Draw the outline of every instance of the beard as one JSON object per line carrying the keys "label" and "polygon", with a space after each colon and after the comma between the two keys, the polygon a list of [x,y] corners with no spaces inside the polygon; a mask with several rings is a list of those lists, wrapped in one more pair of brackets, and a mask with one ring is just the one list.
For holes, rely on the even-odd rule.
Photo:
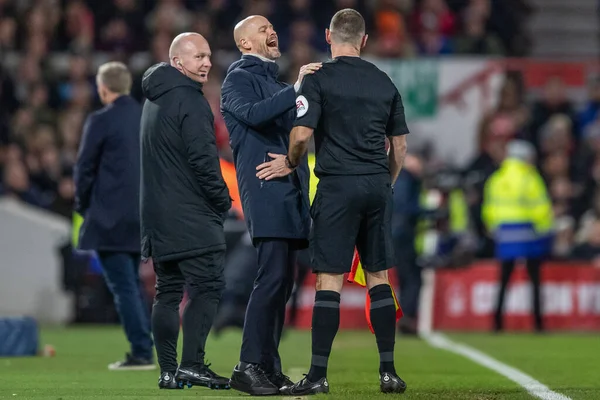
{"label": "beard", "polygon": [[271,47],[267,46],[267,50],[269,51],[270,57],[268,57],[274,60],[277,59],[281,57],[281,53],[278,47]]}
{"label": "beard", "polygon": [[281,53],[278,46],[269,46],[265,43],[261,43],[257,48],[257,54],[258,54],[262,56],[271,60],[275,60],[281,57]]}

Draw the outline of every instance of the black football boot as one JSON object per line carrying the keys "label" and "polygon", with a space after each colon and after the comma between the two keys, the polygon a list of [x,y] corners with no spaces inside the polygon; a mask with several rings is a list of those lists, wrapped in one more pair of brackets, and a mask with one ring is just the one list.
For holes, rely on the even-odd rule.
{"label": "black football boot", "polygon": [[209,368],[210,364],[206,365],[203,365],[199,367],[180,367],[177,372],[176,379],[180,387],[187,385],[188,389],[194,386],[201,386],[216,390],[224,389],[225,390],[230,389],[229,383],[229,379],[218,375]]}
{"label": "black football boot", "polygon": [[380,375],[380,388],[381,392],[386,393],[404,393],[407,387],[406,383],[399,377],[397,375],[385,372]]}
{"label": "black football boot", "polygon": [[312,395],[322,393],[329,393],[329,385],[326,377],[322,378],[315,382],[311,382],[306,375],[303,379],[297,383],[289,387],[284,388],[280,393],[284,395],[295,396],[301,396]]}
{"label": "black football boot", "polygon": [[160,389],[181,389],[184,388],[179,386],[176,379],[175,380],[175,375],[169,372],[163,372],[160,376],[158,381],[158,385]]}

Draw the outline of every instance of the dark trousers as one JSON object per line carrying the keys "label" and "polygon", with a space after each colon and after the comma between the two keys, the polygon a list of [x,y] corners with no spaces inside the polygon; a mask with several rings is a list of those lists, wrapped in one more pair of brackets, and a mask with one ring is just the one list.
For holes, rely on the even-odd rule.
{"label": "dark trousers", "polygon": [[212,326],[225,285],[223,273],[225,250],[219,249],[192,258],[154,263],[154,268],[156,275],[156,292],[152,315],[152,329],[154,336],[159,365],[162,372],[168,372],[175,373],[177,366],[177,344],[180,328],[180,320],[179,307],[182,300],[185,286],[187,286],[188,299],[183,314],[183,349],[181,361],[181,366],[188,367],[198,367],[204,364],[205,346],[208,335]]}
{"label": "dark trousers", "polygon": [[289,298],[293,287],[295,266],[298,252],[294,241],[279,239],[260,240],[257,244],[258,272],[246,311],[243,334],[240,361],[250,363],[259,364],[267,371],[281,371],[281,362],[278,349],[285,320],[286,304]]}
{"label": "dark trousers", "polygon": [[240,241],[232,250],[226,261],[224,273],[226,286],[223,296],[223,301],[229,301],[246,305],[252,291],[254,278],[256,278],[258,269],[256,251],[250,240],[246,241],[243,237]]}
{"label": "dark trousers", "polygon": [[[532,294],[533,295],[534,323],[535,327],[538,331],[543,329],[540,294],[540,272],[542,260],[537,258],[531,258],[525,260],[527,270],[533,287]],[[505,294],[508,283],[516,264],[516,260],[505,260],[501,262],[500,281],[500,288],[498,293],[497,306],[495,316],[495,329],[499,331],[503,329],[503,321],[502,317]]]}
{"label": "dark trousers", "polygon": [[131,345],[131,356],[153,360],[152,341],[150,333],[150,321],[139,278],[139,266],[140,258],[139,254],[104,252],[99,252],[99,256],[102,266],[103,273],[108,287],[113,295],[115,306],[118,313],[127,338]]}
{"label": "dark trousers", "polygon": [[399,302],[400,302],[404,315],[413,319],[417,317],[419,302],[419,298],[422,282],[421,273],[421,269],[417,263],[417,256],[414,244],[415,239],[413,235],[398,235],[394,237],[396,261],[396,270],[398,274],[400,294]]}
{"label": "dark trousers", "polygon": [[253,282],[257,274],[258,268],[256,257],[256,251],[249,237],[242,237],[238,243],[233,248],[227,258],[225,263],[224,272],[226,286],[220,303],[218,312],[214,326],[214,333],[218,335],[224,329],[228,327],[235,327],[242,328],[244,322],[246,307],[253,288]]}

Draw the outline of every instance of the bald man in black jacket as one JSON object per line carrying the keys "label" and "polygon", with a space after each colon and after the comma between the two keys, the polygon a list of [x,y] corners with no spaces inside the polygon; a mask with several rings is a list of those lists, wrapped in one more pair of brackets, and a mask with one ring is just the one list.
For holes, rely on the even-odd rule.
{"label": "bald man in black jacket", "polygon": [[[141,125],[142,147],[141,221],[142,229],[142,258],[152,257],[156,274],[156,294],[152,317],[152,326],[161,374],[158,387],[172,389],[195,385],[221,389],[229,389],[228,379],[218,376],[204,364],[205,343],[214,319],[224,286],[223,267],[225,252],[224,218],[231,206],[229,192],[221,173],[214,130],[213,114],[202,90],[211,67],[209,45],[200,34],[184,33],[175,38],[170,50],[170,64],[162,63],[153,66],[144,73],[142,88],[147,101],[144,105]],[[179,309],[185,283],[188,289],[188,302],[183,315],[183,351],[181,363],[178,368],[176,348],[180,324]]]}

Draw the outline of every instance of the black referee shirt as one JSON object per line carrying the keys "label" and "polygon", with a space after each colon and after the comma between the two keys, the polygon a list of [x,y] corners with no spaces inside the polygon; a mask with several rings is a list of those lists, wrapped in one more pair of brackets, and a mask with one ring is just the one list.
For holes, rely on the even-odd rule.
{"label": "black referee shirt", "polygon": [[305,76],[296,100],[297,116],[293,126],[303,126],[315,129],[316,160],[315,175],[319,177],[330,175],[357,175],[389,173],[388,159],[385,148],[385,136],[397,136],[409,133],[405,118],[401,96],[390,78],[373,64],[358,57],[342,56],[323,64],[322,68],[314,74]]}

